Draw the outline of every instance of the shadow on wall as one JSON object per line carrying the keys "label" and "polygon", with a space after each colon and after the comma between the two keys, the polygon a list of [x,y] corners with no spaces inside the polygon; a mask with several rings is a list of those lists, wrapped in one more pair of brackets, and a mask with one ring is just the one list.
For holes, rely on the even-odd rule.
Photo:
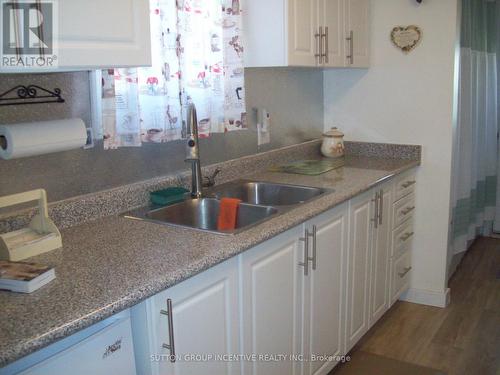
{"label": "shadow on wall", "polygon": [[[6,161],[0,159],[0,196],[36,188],[46,188],[50,202],[177,172],[188,168],[184,161],[185,148],[184,141],[174,141],[163,144],[145,144],[141,147],[104,151],[99,141],[93,149],[71,151]],[[320,137],[323,130],[323,86],[321,70],[305,69],[268,68],[245,70],[247,111],[253,107],[264,107],[271,113],[271,143],[259,148],[257,144],[257,134],[254,123],[250,130],[246,130],[214,135],[208,139],[201,140],[200,147],[203,166]],[[35,83],[47,88],[60,87],[67,103],[0,107],[0,124],[79,117],[89,124],[91,115],[88,71],[72,73],[8,75],[0,75],[0,93],[16,85]]]}

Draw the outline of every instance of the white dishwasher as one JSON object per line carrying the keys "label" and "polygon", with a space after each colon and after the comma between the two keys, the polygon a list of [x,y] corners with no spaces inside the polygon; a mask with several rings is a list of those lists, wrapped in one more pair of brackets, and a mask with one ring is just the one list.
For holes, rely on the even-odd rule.
{"label": "white dishwasher", "polygon": [[135,375],[136,371],[129,309],[112,316],[87,328],[0,369],[0,375],[10,375],[14,374],[27,375]]}

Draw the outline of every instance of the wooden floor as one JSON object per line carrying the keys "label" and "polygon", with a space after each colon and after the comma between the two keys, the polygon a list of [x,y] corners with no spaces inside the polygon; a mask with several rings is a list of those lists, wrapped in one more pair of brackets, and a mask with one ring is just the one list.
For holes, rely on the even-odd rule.
{"label": "wooden floor", "polygon": [[354,349],[376,354],[440,370],[450,375],[500,375],[500,239],[478,238],[464,258],[450,281],[451,295],[451,304],[444,309],[403,302],[397,302],[389,312],[371,329]]}

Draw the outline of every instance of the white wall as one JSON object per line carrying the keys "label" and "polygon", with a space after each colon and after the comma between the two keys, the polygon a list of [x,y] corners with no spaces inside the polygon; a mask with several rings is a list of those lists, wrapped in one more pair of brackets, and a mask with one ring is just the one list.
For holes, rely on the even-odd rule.
{"label": "white wall", "polygon": [[[367,70],[324,70],[325,127],[337,126],[345,132],[347,140],[416,144],[423,145],[422,165],[418,171],[417,204],[411,290],[406,297],[416,302],[443,305],[446,294],[446,272],[449,217],[454,87],[454,58],[457,24],[457,0],[424,0],[420,6],[413,0],[371,0],[371,53],[372,57],[371,68]],[[390,44],[389,34],[393,26],[416,24],[423,30],[423,38],[420,45],[407,56]]]}

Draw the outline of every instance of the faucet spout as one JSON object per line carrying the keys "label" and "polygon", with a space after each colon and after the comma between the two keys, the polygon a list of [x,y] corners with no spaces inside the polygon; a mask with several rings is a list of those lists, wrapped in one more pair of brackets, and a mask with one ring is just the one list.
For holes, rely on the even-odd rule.
{"label": "faucet spout", "polygon": [[195,198],[200,198],[202,195],[202,179],[200,159],[199,152],[199,148],[198,125],[196,108],[194,104],[190,104],[188,108],[187,127],[188,136],[186,148],[186,162],[191,162],[192,175],[191,192],[191,196]]}

